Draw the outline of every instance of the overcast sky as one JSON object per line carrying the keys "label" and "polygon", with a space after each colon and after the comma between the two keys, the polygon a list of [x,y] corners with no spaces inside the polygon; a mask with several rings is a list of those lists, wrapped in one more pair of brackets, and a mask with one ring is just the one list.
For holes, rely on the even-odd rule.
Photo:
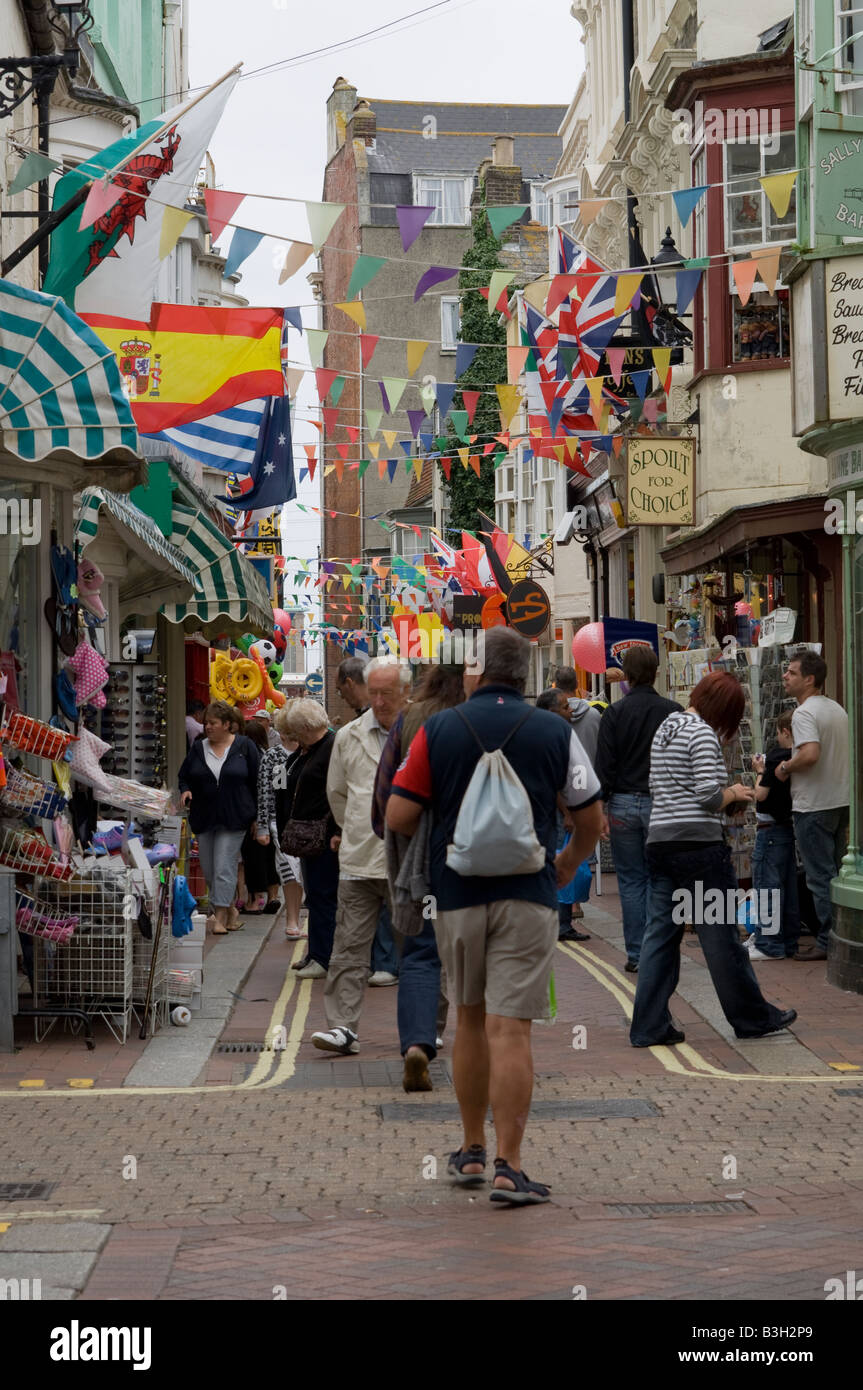
{"label": "overcast sky", "polygon": [[[403,30],[362,40],[343,51],[323,54],[281,71],[248,76],[237,85],[211,145],[218,188],[299,199],[321,199],[325,158],[325,103],[336,79],[342,75],[369,99],[569,104],[584,63],[580,32],[565,0],[454,0],[409,21]],[[309,4],[293,0],[190,0],[189,48],[191,86],[208,84],[242,59],[246,72],[348,39],[421,9],[422,0],[377,0],[364,6],[340,0]],[[303,305],[303,319],[312,327],[317,321],[306,276],[314,267],[313,259],[283,287],[278,285],[279,244],[267,237],[244,265],[240,292],[255,305]],[[310,239],[303,204],[248,199],[235,217],[247,226],[300,240]],[[286,547],[297,554],[315,555],[318,541],[318,519],[304,518],[292,504],[284,528]],[[308,388],[301,391],[295,435],[297,443],[311,442],[318,434],[307,421],[316,397]],[[305,346],[292,331],[290,359],[308,361]],[[317,502],[316,488],[301,490],[300,501]],[[219,244],[222,251],[228,245],[229,230]]]}

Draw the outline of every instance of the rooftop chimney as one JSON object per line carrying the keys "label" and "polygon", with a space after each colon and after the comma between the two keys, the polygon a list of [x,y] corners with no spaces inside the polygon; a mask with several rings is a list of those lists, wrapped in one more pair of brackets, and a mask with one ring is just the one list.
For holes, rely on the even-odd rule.
{"label": "rooftop chimney", "polygon": [[376,115],[365,98],[359,98],[350,119],[352,139],[363,139],[367,145],[372,144],[376,136]]}
{"label": "rooftop chimney", "polygon": [[514,140],[512,136],[499,135],[493,142],[493,165],[510,168],[514,167]]}
{"label": "rooftop chimney", "polygon": [[334,84],[333,89],[327,102],[327,161],[331,160],[344,143],[347,124],[356,102],[357,90],[343,78],[339,77]]}

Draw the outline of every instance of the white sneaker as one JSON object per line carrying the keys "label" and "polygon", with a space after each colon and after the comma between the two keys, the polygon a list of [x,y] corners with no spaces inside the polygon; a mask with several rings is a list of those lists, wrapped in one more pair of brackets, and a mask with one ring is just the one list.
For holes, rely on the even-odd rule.
{"label": "white sneaker", "polygon": [[344,1026],[337,1026],[329,1031],[321,1031],[313,1033],[311,1040],[314,1046],[321,1050],[338,1053],[346,1055],[358,1053],[360,1049],[356,1033]]}
{"label": "white sneaker", "polygon": [[382,987],[395,985],[399,982],[397,976],[385,971],[376,971],[370,977],[367,983],[371,986]]}
{"label": "white sneaker", "polygon": [[748,953],[751,960],[773,960],[784,959],[784,957],[777,957],[771,956],[761,951],[753,944],[749,948]]}
{"label": "white sneaker", "polygon": [[327,971],[316,961],[312,960],[307,964],[296,971],[297,977],[303,979],[321,979],[326,977]]}
{"label": "white sneaker", "polygon": [[444,1045],[444,1040],[442,1036],[437,1036],[435,1042],[436,1049],[441,1049]]}

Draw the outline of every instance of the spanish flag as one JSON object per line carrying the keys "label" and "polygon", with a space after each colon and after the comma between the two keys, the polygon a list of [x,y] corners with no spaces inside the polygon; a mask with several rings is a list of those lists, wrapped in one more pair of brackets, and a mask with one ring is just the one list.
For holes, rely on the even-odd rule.
{"label": "spanish flag", "polygon": [[138,432],[149,434],[187,423],[257,398],[284,394],[280,344],[284,312],[279,308],[227,308],[154,303],[149,323],[96,314],[81,315],[107,346],[115,352]]}

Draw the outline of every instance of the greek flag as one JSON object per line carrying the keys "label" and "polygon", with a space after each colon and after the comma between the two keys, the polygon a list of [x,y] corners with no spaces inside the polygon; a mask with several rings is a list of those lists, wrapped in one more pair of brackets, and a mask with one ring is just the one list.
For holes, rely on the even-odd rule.
{"label": "greek flag", "polygon": [[206,466],[244,475],[249,473],[255,460],[259,437],[269,402],[268,398],[260,398],[181,426],[171,428],[144,437],[172,443],[185,454]]}

